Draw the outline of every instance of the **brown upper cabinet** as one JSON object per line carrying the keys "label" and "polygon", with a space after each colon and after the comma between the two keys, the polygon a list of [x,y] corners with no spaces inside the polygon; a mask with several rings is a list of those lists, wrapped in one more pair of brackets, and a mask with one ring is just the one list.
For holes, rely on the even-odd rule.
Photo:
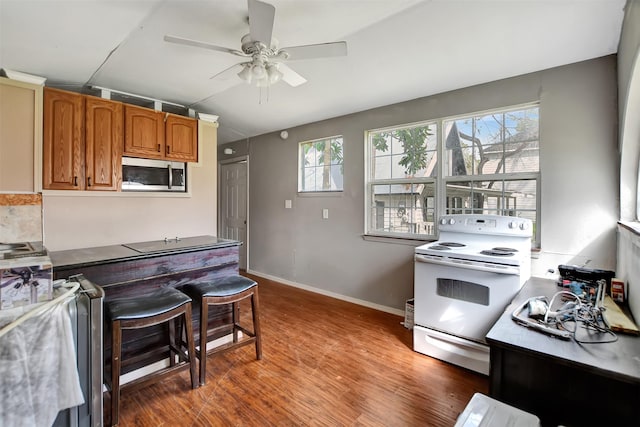
{"label": "brown upper cabinet", "polygon": [[43,188],[63,190],[119,190],[121,179],[122,135],[123,110],[121,103],[50,88],[44,88],[43,153]]}
{"label": "brown upper cabinet", "polygon": [[123,107],[122,103],[89,96],[85,96],[85,150],[86,190],[119,190],[122,177],[123,127]]}
{"label": "brown upper cabinet", "polygon": [[124,152],[125,156],[193,162],[197,162],[198,158],[197,147],[197,120],[190,118],[152,110],[146,108],[130,105],[125,105],[125,131]]}
{"label": "brown upper cabinet", "polygon": [[177,115],[169,114],[166,119],[165,127],[166,135],[165,145],[166,143],[165,155],[167,159],[190,162],[198,162],[198,143],[197,120]]}
{"label": "brown upper cabinet", "polygon": [[160,159],[164,158],[165,143],[164,138],[164,113],[145,108],[132,105],[125,105],[125,129],[124,152],[124,156],[140,157],[154,159]]}
{"label": "brown upper cabinet", "polygon": [[80,190],[84,188],[84,158],[85,154],[83,133],[84,129],[84,99],[81,94],[73,93],[44,87],[43,149],[43,189],[67,189]]}

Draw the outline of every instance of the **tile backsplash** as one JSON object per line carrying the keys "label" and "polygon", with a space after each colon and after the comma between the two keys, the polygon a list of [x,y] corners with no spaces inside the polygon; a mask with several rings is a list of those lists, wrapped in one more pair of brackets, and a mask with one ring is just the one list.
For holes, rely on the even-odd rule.
{"label": "tile backsplash", "polygon": [[0,243],[30,242],[43,241],[43,226],[42,193],[0,193]]}

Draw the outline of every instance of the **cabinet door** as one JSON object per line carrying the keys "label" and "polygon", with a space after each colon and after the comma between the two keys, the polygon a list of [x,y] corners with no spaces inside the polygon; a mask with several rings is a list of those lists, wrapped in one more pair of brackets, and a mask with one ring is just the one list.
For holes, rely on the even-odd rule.
{"label": "cabinet door", "polygon": [[125,105],[125,129],[124,156],[151,158],[164,158],[165,143],[164,140],[164,113],[149,109],[130,105]]}
{"label": "cabinet door", "polygon": [[83,95],[49,88],[44,88],[43,155],[43,189],[61,189],[84,190],[84,161],[85,157],[83,127],[84,120]]}
{"label": "cabinet door", "polygon": [[165,127],[166,145],[165,156],[167,159],[191,162],[197,162],[198,158],[197,147],[198,140],[197,129],[197,120],[186,117],[170,114],[167,118]]}
{"label": "cabinet door", "polygon": [[87,96],[85,102],[85,119],[86,181],[86,190],[120,190],[122,171],[123,129],[123,103]]}
{"label": "cabinet door", "polygon": [[[42,116],[41,112],[43,88],[39,85],[21,82],[0,77],[0,192],[33,192],[40,188],[40,184],[36,181],[36,175],[39,175],[41,158],[39,153],[41,148],[41,142],[40,138],[42,126]],[[40,161],[35,165],[36,158]]]}

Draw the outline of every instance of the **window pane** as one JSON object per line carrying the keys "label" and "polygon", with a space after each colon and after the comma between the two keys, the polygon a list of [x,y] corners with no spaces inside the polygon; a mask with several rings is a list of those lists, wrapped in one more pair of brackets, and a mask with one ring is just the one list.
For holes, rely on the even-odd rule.
{"label": "window pane", "polygon": [[422,177],[429,176],[435,169],[437,158],[436,154],[437,144],[437,128],[435,124],[379,132],[370,134],[369,142],[372,146],[374,168],[371,175],[375,179],[404,179],[410,177]]}
{"label": "window pane", "polygon": [[374,158],[374,164],[372,174],[375,180],[384,179],[391,179],[391,156],[382,156]]}
{"label": "window pane", "polygon": [[372,231],[381,232],[424,234],[433,234],[434,230],[435,208],[433,201],[435,196],[435,186],[432,182],[428,184],[408,184],[376,185],[372,186],[374,196],[371,211],[370,224],[373,225]]}
{"label": "window pane", "polygon": [[446,214],[454,214],[471,213],[504,215],[530,218],[535,224],[537,203],[535,179],[524,179],[522,180],[476,181],[464,182],[451,182],[446,185]]}
{"label": "window pane", "polygon": [[331,191],[342,191],[343,187],[343,162],[342,137],[336,137],[299,143],[300,158],[299,181],[299,191],[304,192]]}
{"label": "window pane", "polygon": [[446,176],[480,175],[539,171],[539,147],[538,138],[539,132],[538,107],[508,112],[496,113],[444,122],[445,134]]}

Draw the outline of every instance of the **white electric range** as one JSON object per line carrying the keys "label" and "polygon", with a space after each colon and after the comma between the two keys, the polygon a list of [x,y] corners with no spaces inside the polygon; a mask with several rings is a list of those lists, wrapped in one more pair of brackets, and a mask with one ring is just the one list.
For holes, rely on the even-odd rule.
{"label": "white electric range", "polygon": [[415,248],[414,309],[414,350],[433,357],[485,374],[489,374],[489,350],[484,336],[530,276],[532,223],[529,219],[505,216],[472,214],[442,216],[439,223],[439,240]]}

